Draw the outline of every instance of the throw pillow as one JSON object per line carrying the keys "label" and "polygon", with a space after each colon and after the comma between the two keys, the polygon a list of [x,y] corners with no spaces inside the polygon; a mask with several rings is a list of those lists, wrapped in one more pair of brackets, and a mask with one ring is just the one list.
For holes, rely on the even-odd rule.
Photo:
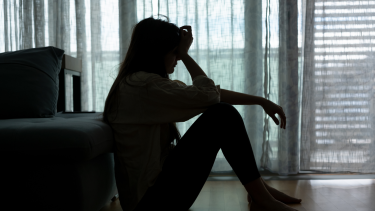
{"label": "throw pillow", "polygon": [[64,50],[50,46],[46,47],[42,47],[22,50],[10,52],[0,53],[0,96],[1,100],[0,107],[0,119],[19,118],[39,118],[52,117],[56,114],[59,86],[59,76]]}

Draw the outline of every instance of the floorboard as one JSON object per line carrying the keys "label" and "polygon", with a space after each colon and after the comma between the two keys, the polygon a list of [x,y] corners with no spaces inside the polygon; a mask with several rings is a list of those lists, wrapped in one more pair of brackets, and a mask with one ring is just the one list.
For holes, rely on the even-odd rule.
{"label": "floorboard", "polygon": [[[301,204],[293,205],[288,205],[300,211],[375,211],[375,179],[348,179],[346,180],[266,180],[267,184],[287,194],[295,197],[302,198]],[[247,192],[239,181],[206,181],[206,182],[194,204],[188,211],[249,211],[250,209],[247,200]],[[109,203],[99,211],[122,211],[119,200]]]}

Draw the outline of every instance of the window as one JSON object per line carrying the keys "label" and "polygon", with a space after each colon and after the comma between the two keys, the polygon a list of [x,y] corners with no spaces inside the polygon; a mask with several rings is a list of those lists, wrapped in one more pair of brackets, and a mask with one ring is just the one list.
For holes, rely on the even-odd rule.
{"label": "window", "polygon": [[314,46],[313,89],[315,100],[311,101],[312,105],[310,122],[314,122],[314,126],[309,128],[309,134],[314,136],[310,138],[310,170],[349,171],[355,171],[370,161],[370,152],[374,153],[374,141],[372,119],[373,112],[374,84],[375,18],[375,1],[349,1],[327,0],[316,0],[314,15]]}

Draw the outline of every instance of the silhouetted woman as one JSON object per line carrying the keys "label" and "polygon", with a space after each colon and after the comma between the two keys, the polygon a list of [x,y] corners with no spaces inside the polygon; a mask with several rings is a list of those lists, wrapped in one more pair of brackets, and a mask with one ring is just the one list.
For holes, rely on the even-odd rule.
{"label": "silhouetted woman", "polygon": [[[286,195],[268,186],[262,179],[258,171],[248,136],[241,116],[233,105],[261,105],[265,111],[279,125],[276,113],[281,117],[280,127],[285,129],[286,117],[281,107],[266,99],[223,89],[207,76],[195,61],[189,56],[188,51],[193,41],[191,26],[178,27],[168,21],[149,17],[136,24],[133,30],[130,44],[125,58],[120,67],[118,75],[111,88],[106,101],[102,119],[113,128],[115,143],[115,175],[121,206],[124,211],[159,210],[187,211],[193,204],[209,176],[217,154],[220,149],[247,191],[252,210],[281,210],[289,211],[296,210],[283,203],[299,203],[299,200]],[[168,74],[173,73],[178,60],[182,60],[192,78],[193,85],[187,85],[180,81],[170,81]],[[182,138],[176,127],[176,122],[184,122],[203,112]],[[173,144],[175,138],[177,145]]]}

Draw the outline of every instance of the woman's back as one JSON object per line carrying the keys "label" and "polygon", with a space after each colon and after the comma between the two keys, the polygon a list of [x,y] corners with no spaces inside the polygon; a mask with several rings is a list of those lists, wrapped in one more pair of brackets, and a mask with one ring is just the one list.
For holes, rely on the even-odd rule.
{"label": "woman's back", "polygon": [[220,101],[220,85],[215,85],[212,80],[204,76],[199,76],[193,79],[193,85],[188,86],[162,77],[156,74],[141,71],[134,74],[126,80],[129,84],[122,81],[119,87],[118,94],[118,105],[114,104],[108,115],[111,127],[113,128],[115,140],[116,176],[116,180],[120,196],[124,204],[123,210],[131,210],[134,208],[148,188],[152,186],[162,169],[163,163],[168,153],[168,145],[171,141],[168,124],[175,122],[183,122],[205,111],[207,107]]}

